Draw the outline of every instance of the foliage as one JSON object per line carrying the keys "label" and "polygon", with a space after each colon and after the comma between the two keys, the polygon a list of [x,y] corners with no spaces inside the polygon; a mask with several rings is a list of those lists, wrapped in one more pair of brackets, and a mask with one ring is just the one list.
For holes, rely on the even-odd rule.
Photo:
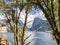
{"label": "foliage", "polygon": [[[59,22],[59,23],[60,24],[60,4],[60,0],[24,0],[26,1],[22,0],[23,1],[19,0],[8,0],[12,3],[7,3],[9,4],[6,3],[2,0],[0,0],[0,10],[1,10],[5,13],[6,17],[8,20],[8,22],[12,31],[16,37],[17,44],[15,45],[18,45],[18,37],[17,38],[16,33],[18,35],[18,21],[20,17],[20,14],[24,8],[25,10],[26,16],[25,17],[25,21],[22,32],[22,37],[21,41],[22,39],[21,45],[24,45],[24,35],[27,21],[27,19],[29,11],[31,11],[33,5],[35,8],[38,8],[42,10],[45,15],[46,18],[50,24],[53,31],[53,37],[54,35],[58,45],[60,44],[60,34],[59,36],[60,32],[59,31],[60,29],[59,30],[58,27],[57,29],[58,25],[56,25],[57,21],[55,20],[58,20]],[[20,12],[18,14],[18,9]],[[59,17],[59,19],[55,18],[58,17]],[[59,25],[59,28],[60,28],[60,25]],[[57,39],[57,37],[58,37],[58,38]],[[29,43],[30,43],[30,42],[29,41]],[[28,45],[28,44],[27,43],[27,45]]]}
{"label": "foliage", "polygon": [[[19,35],[21,39],[20,43],[21,41],[21,45],[24,45],[25,40],[24,41],[24,37],[26,29],[27,18],[28,14],[31,9],[32,5],[31,5],[30,1],[26,2],[22,0],[23,1],[19,0],[8,0],[6,3],[4,0],[0,0],[1,4],[0,2],[0,10],[4,13],[6,18],[7,18],[8,22],[7,20],[7,24],[13,33],[14,35],[14,39],[15,45],[19,45]],[[20,26],[19,26],[18,22],[19,24],[20,14],[24,8],[25,10],[26,15],[25,18],[25,22],[23,28]],[[29,36],[25,39],[28,39],[30,36]],[[28,7],[30,8],[27,8]],[[19,12],[19,13],[18,14],[18,12]],[[30,42],[29,41],[29,43],[30,43]]]}
{"label": "foliage", "polygon": [[[58,21],[59,19],[59,28],[60,28],[60,0],[36,0],[36,1],[35,3],[35,0],[33,1],[32,2],[32,3],[39,7],[43,12],[44,13],[46,18],[50,24],[53,31],[53,37],[54,35],[58,45],[60,45],[60,30],[59,32],[60,29],[59,29],[57,28],[58,26],[56,23],[58,23],[56,21],[57,17],[59,17]],[[58,37],[58,38],[57,39],[57,37]]]}

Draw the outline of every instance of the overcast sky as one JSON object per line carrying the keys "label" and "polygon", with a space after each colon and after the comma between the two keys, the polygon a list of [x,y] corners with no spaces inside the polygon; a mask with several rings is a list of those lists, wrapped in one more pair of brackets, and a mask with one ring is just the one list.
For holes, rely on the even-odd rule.
{"label": "overcast sky", "polygon": [[[46,19],[42,11],[43,10],[38,9],[40,8],[35,9],[33,5],[32,7],[32,11],[28,14],[28,17],[27,22],[32,21],[28,24],[26,25],[32,25],[34,18],[39,17],[43,20],[47,20]],[[21,13],[20,21],[21,20],[22,20],[24,24],[25,18],[25,11],[24,9]],[[6,2],[8,1],[6,0],[4,1]],[[10,3],[12,2],[7,2],[9,3]],[[0,13],[1,15],[1,10]]]}

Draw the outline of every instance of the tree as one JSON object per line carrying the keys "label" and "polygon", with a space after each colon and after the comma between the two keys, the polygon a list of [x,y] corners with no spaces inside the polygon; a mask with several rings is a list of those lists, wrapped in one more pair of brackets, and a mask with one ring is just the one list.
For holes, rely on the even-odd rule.
{"label": "tree", "polygon": [[[22,31],[22,40],[21,40],[21,45],[24,45],[24,33],[25,33],[26,23],[27,23],[27,15],[28,15],[28,11],[32,8],[32,6],[35,6],[35,8],[40,8],[43,12],[45,14],[46,19],[48,20],[49,23],[50,23],[53,32],[53,35],[54,36],[57,42],[57,44],[60,45],[60,29],[59,28],[60,28],[60,26],[59,26],[56,24],[57,22],[56,22],[56,17],[59,17],[59,24],[60,24],[60,0],[26,0],[24,1],[24,0],[21,1],[21,0],[7,0],[12,3],[6,3],[6,2],[0,0],[1,3],[0,3],[0,10],[3,11],[6,16],[6,17],[8,19],[8,24],[9,24],[9,26],[12,32],[14,33],[14,40],[15,40],[15,45],[20,45],[18,43],[19,42],[19,39],[18,38],[19,36],[18,36],[18,31],[19,29],[18,29],[18,22],[19,22],[20,14],[24,8],[26,13],[26,16],[25,16],[25,23],[24,23],[23,31]],[[28,45],[30,42],[27,43],[26,45]],[[19,12],[19,13],[18,12]],[[59,27],[59,28],[58,28]]]}
{"label": "tree", "polygon": [[[22,33],[22,37],[20,37],[22,40],[21,41],[21,45],[23,45],[24,45],[25,41],[31,36],[29,35],[25,40],[24,37],[25,33],[24,35],[26,28],[25,30],[27,21],[27,16],[29,12],[30,8],[29,10],[30,6],[30,4],[28,4],[30,2],[24,2],[24,0],[20,1],[22,0],[9,0],[6,2],[3,0],[4,1],[0,0],[1,4],[0,2],[0,10],[4,13],[6,18],[7,18],[8,22],[7,20],[7,24],[9,28],[13,33],[14,35],[14,39],[15,45],[20,45],[19,42],[19,34],[21,31],[18,30],[20,30],[19,27],[20,27],[18,23],[19,23],[20,15],[21,12],[23,12],[21,11],[25,9],[26,16],[25,17],[25,22],[23,28]],[[29,42],[27,43],[25,44],[27,45],[31,43]],[[27,8],[28,6],[29,5],[29,8]]]}
{"label": "tree", "polygon": [[[1,8],[0,6],[0,9],[5,15],[8,21],[8,25],[10,29],[13,33],[14,35],[14,39],[15,45],[19,45],[18,41],[19,43],[19,38],[18,40],[19,36],[18,33],[19,29],[18,28],[19,26],[18,25],[20,17],[20,14],[25,7],[26,5],[27,4],[22,1],[18,0],[14,1],[16,0],[9,0],[6,2],[3,1],[5,0],[0,0],[1,3],[0,4]],[[24,25],[23,32],[23,39],[24,37],[24,33],[25,27]],[[7,3],[10,2],[12,3]],[[19,10],[19,14],[18,12]],[[25,22],[26,22],[26,21],[25,20]],[[25,23],[25,25],[26,25],[26,24]],[[20,32],[19,31],[19,33],[20,33]]]}
{"label": "tree", "polygon": [[[59,22],[60,22],[60,0],[33,0],[32,3],[39,7],[38,8],[40,8],[43,12],[45,14],[45,16],[48,21],[50,24],[53,31],[53,35],[54,36],[57,42],[58,45],[60,45],[60,31],[59,31],[60,29],[59,29],[60,27],[58,29],[58,25],[56,24],[56,16],[59,17]],[[60,23],[59,24],[60,24]]]}

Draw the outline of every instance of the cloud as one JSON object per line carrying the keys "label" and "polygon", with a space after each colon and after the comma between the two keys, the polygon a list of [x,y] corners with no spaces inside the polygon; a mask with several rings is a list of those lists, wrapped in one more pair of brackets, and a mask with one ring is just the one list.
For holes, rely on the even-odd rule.
{"label": "cloud", "polygon": [[[34,18],[38,17],[42,19],[42,20],[46,20],[45,16],[44,16],[43,12],[39,12],[41,13],[35,13],[34,15],[29,13],[28,15],[27,22],[27,26],[30,27],[32,26]],[[25,19],[25,15],[26,17],[24,9],[21,13],[20,19],[24,24]]]}

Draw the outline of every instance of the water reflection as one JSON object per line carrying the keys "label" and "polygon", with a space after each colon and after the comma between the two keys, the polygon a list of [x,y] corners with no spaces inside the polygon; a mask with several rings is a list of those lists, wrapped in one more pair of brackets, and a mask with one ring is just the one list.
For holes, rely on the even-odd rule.
{"label": "water reflection", "polygon": [[[29,31],[26,33],[27,35],[32,34],[28,40],[26,41],[28,42],[32,40],[33,39],[34,39],[31,44],[28,45],[57,45],[56,41],[54,40],[53,39],[51,34],[49,33],[41,32],[37,32]],[[9,42],[13,44],[11,45],[14,45],[13,34],[14,33],[5,32],[7,33],[0,33],[2,35],[4,35],[2,36],[8,40],[6,41],[10,41]]]}
{"label": "water reflection", "polygon": [[31,40],[33,36],[34,41],[29,45],[57,45],[56,41],[54,40],[53,39],[51,34],[50,33],[40,32],[32,32],[30,30],[29,34],[31,32],[32,34],[32,35],[28,40],[30,39]]}

